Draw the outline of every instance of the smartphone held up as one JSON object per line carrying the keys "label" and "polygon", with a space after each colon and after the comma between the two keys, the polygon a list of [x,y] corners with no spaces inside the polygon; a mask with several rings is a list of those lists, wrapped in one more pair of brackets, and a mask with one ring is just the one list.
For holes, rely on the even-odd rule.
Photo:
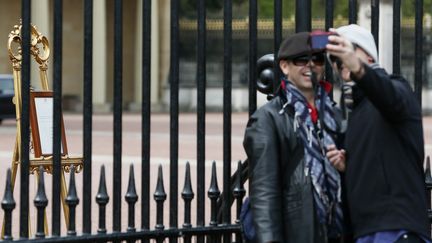
{"label": "smartphone held up", "polygon": [[336,35],[338,34],[334,32],[316,31],[312,31],[310,35],[310,42],[311,48],[318,51],[322,50],[323,52],[326,48],[326,46],[329,42],[328,37],[331,35]]}

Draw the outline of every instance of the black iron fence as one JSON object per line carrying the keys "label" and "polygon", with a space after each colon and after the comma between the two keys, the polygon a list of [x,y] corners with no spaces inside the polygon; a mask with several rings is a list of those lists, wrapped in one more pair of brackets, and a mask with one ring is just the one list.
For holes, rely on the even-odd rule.
{"label": "black iron fence", "polygon": [[[51,235],[45,235],[44,214],[48,201],[45,191],[44,171],[40,168],[38,188],[33,204],[37,211],[37,229],[35,235],[29,235],[29,210],[30,206],[29,189],[29,147],[30,35],[31,4],[36,1],[22,0],[22,99],[21,130],[20,187],[19,220],[12,217],[12,212],[16,207],[11,188],[11,176],[8,172],[2,206],[5,215],[4,240],[47,242],[149,241],[192,242],[242,242],[239,215],[245,191],[243,187],[247,172],[247,162],[239,163],[234,175],[231,166],[231,155],[232,27],[232,0],[224,0],[224,45],[223,60],[224,64],[223,85],[223,184],[221,192],[216,179],[215,163],[213,164],[211,178],[205,178],[206,72],[206,5],[204,0],[197,1],[198,24],[197,41],[197,137],[197,191],[193,193],[189,163],[186,167],[183,192],[179,193],[177,187],[179,180],[178,168],[179,132],[179,0],[171,0],[170,89],[170,137],[169,192],[165,192],[161,166],[158,170],[157,185],[152,196],[150,185],[150,162],[150,124],[151,108],[150,104],[151,14],[151,0],[143,0],[142,87],[142,155],[140,176],[142,180],[140,194],[136,189],[133,166],[130,170],[127,193],[123,196],[128,205],[128,223],[125,231],[121,226],[122,176],[122,59],[122,0],[114,0],[114,77],[113,130],[114,134],[113,177],[113,195],[107,194],[105,170],[101,167],[100,185],[92,185],[92,85],[93,27],[92,22],[93,0],[84,0],[84,18],[83,149],[83,188],[75,188],[74,167],[71,172],[66,203],[69,209],[69,219],[67,233],[61,233],[61,215],[60,184],[62,171],[61,156],[62,57],[62,36],[67,34],[62,31],[62,0],[54,0],[54,40],[53,75],[54,107],[52,191],[51,208]],[[257,109],[257,76],[257,0],[249,0],[249,115]],[[415,38],[415,89],[417,97],[421,100],[422,74],[422,33],[423,1],[415,0],[416,11]],[[394,0],[393,53],[393,69],[395,73],[400,73],[400,0]],[[311,0],[296,0],[296,31],[311,30]],[[282,38],[282,0],[274,0],[274,52],[276,53]],[[372,32],[378,42],[379,0],[371,0]],[[334,0],[326,0],[325,29],[333,25]],[[97,203],[99,210],[98,229],[91,229],[92,203]],[[357,0],[349,0],[349,23],[356,22]],[[150,225],[150,200],[157,202],[156,225]],[[184,221],[180,227],[178,220],[179,203],[182,199],[184,203]],[[426,171],[426,182],[430,193],[432,186],[432,179],[430,175],[430,163],[428,159]],[[76,232],[76,213],[82,214],[82,232]],[[163,206],[169,202],[169,223],[165,227]],[[205,211],[208,202],[211,208],[209,225],[205,225]],[[11,225],[19,222],[19,236],[12,235]],[[112,217],[112,231],[106,228],[107,217]],[[196,209],[196,225],[192,225],[191,214]],[[139,198],[141,215],[136,215],[135,208]],[[82,201],[84,211],[78,212],[74,209]],[[95,186],[100,186],[97,195],[92,195],[91,190]],[[78,198],[76,190],[83,190],[83,199]],[[113,211],[105,212],[109,203],[113,204]],[[206,193],[205,180],[212,182]],[[141,219],[140,226],[135,226],[136,218]],[[196,200],[196,208],[192,209],[192,200]],[[233,206],[237,215],[230,215]],[[276,86],[276,81],[264,85]]]}

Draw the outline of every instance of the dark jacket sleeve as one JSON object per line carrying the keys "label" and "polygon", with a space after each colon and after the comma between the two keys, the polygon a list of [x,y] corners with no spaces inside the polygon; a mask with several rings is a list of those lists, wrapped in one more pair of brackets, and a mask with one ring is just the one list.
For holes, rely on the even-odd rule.
{"label": "dark jacket sleeve", "polygon": [[374,69],[364,64],[365,72],[364,76],[359,79],[353,79],[361,90],[363,91],[368,98],[382,113],[388,120],[395,122],[406,119],[410,116],[411,112],[415,106],[419,106],[407,81],[400,76],[392,75],[388,75],[384,69],[380,68]]}
{"label": "dark jacket sleeve", "polygon": [[249,174],[250,178],[250,193],[251,207],[254,223],[258,238],[258,242],[266,242],[270,241],[283,242],[283,229],[281,197],[282,197],[280,163],[279,146],[274,118],[270,111],[264,106],[255,113],[250,119],[245,132],[244,147],[249,160],[250,170]]}

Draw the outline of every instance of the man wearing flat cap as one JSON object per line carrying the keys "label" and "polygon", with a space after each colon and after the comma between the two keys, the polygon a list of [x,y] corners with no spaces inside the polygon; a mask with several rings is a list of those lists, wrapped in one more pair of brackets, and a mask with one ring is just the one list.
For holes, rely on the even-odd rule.
{"label": "man wearing flat cap", "polygon": [[[277,57],[277,62],[283,74],[280,90],[274,98],[255,112],[250,118],[245,132],[244,147],[249,160],[250,198],[250,205],[256,233],[256,242],[310,243],[339,242],[342,232],[341,184],[339,173],[326,157],[324,147],[335,143],[333,138],[325,131],[321,129],[320,121],[325,122],[328,127],[334,128],[338,125],[333,117],[333,105],[326,93],[331,89],[331,85],[322,80],[323,76],[325,57],[323,51],[311,49],[309,32],[302,32],[291,35],[282,42]],[[343,151],[338,153],[343,157]],[[318,114],[324,118],[319,119]]]}
{"label": "man wearing flat cap", "polygon": [[[382,242],[398,242],[409,243],[430,242],[430,223],[427,216],[427,207],[428,203],[423,172],[424,148],[421,108],[408,82],[401,76],[387,74],[385,70],[379,67],[377,49],[372,34],[365,28],[353,24],[330,30],[338,33],[338,36],[332,36],[328,38],[330,42],[327,46],[327,52],[333,56],[337,64],[332,66],[338,69],[343,81],[353,81],[352,94],[353,100],[348,125],[348,129],[345,136],[346,162],[345,181],[347,196],[347,201],[351,218],[354,236],[357,243]],[[334,148],[328,150],[328,155],[332,163],[341,165],[345,163],[344,159],[333,158],[339,151]]]}

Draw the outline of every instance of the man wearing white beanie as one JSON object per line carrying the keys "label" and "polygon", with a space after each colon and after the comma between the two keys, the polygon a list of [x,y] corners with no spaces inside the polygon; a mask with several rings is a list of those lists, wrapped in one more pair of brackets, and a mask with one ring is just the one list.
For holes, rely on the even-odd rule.
{"label": "man wearing white beanie", "polygon": [[[347,198],[354,236],[357,243],[378,242],[430,242],[430,226],[427,215],[427,197],[423,172],[424,146],[421,108],[408,83],[403,77],[387,74],[385,70],[377,65],[378,55],[374,39],[371,32],[362,27],[353,24],[329,30],[338,34],[329,37],[329,43],[326,47],[328,54],[339,59],[337,67],[343,80],[348,81],[354,81],[352,111],[349,118],[348,128],[345,138],[346,161],[345,172],[345,182],[347,193]],[[341,152],[333,147],[328,149],[327,155],[332,163],[338,167],[345,162],[344,157],[339,156]]]}

